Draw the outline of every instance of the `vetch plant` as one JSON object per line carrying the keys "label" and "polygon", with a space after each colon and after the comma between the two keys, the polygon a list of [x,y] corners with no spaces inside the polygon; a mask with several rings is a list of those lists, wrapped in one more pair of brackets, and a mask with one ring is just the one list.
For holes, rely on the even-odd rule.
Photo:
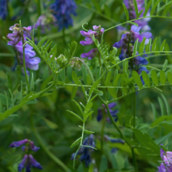
{"label": "vetch plant", "polygon": [[[14,149],[6,152],[1,149],[0,159],[2,160],[0,171],[16,171],[18,165],[18,172],[24,171],[28,172],[35,168],[62,172],[103,171],[151,171],[168,172],[172,171],[171,123],[172,119],[171,112],[172,63],[171,56],[172,55],[170,33],[163,35],[169,27],[161,26],[158,31],[159,22],[169,23],[172,19],[171,9],[172,1],[167,0],[147,1],[138,0],[110,1],[100,1],[92,0],[88,3],[79,0],[29,1],[22,2],[0,1],[0,24],[3,28],[0,32],[4,39],[0,48],[0,62],[2,70],[0,72],[0,123],[2,138],[6,138],[0,143],[5,147],[14,138],[21,141],[14,141],[9,147],[20,147],[24,153],[23,160],[19,163],[18,149]],[[18,13],[17,9],[13,10],[16,5],[26,4],[22,9],[25,19],[19,15],[20,21],[16,24],[9,20],[12,15]],[[20,140],[22,137],[36,138],[41,148],[35,146],[34,142],[28,139]],[[17,67],[11,72],[11,67],[15,56],[17,60]],[[32,151],[36,152],[40,150],[37,158],[39,162],[33,158]],[[8,33],[7,25],[12,33]]]}

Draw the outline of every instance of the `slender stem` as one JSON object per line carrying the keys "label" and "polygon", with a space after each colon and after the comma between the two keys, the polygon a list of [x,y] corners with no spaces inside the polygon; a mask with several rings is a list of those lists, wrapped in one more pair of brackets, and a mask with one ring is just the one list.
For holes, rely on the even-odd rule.
{"label": "slender stem", "polygon": [[[171,54],[172,52],[172,51],[150,51],[152,52],[148,52],[135,55],[136,56],[129,57],[119,62],[114,65],[113,64],[110,68],[109,66],[110,69],[117,66],[117,65],[122,64],[124,60],[129,60],[136,57],[144,55],[148,54],[146,55],[150,54],[155,53],[168,53]],[[154,55],[147,57],[148,58],[152,57],[156,57],[159,55]],[[160,56],[164,54],[159,54]],[[169,54],[165,54],[167,55]]]}
{"label": "slender stem", "polygon": [[38,17],[40,17],[42,13],[42,7],[41,0],[38,0]]}
{"label": "slender stem", "polygon": [[103,150],[104,136],[104,131],[106,119],[103,113],[103,118],[101,132],[101,150],[103,154]]}
{"label": "slender stem", "polygon": [[121,137],[126,143],[130,148],[132,153],[133,161],[135,169],[135,172],[138,172],[137,167],[137,165],[135,155],[134,150],[132,146],[125,137],[119,128],[116,124],[111,115],[110,112],[108,105],[108,103],[106,102],[99,96],[100,99],[105,106],[107,110],[108,115],[112,123],[116,129],[119,133]]}
{"label": "slender stem", "polygon": [[[132,104],[133,102],[132,106],[133,104],[133,110],[132,108],[133,112],[133,129],[135,129],[136,125],[136,93],[133,93],[132,98],[133,96],[133,100]],[[134,133],[133,135],[133,140],[134,138]]]}
{"label": "slender stem", "polygon": [[67,44],[65,38],[65,28],[63,28],[62,32],[63,36],[63,40],[64,46],[65,48]]}
{"label": "slender stem", "polygon": [[136,159],[135,154],[133,146],[131,149],[132,153],[134,166],[135,168],[135,172],[138,172],[138,168]]}
{"label": "slender stem", "polygon": [[[24,71],[26,79],[27,87],[28,85],[28,90],[30,91],[29,79],[28,78],[26,66],[25,53],[25,47],[24,34],[22,29],[22,39],[23,51],[23,61]],[[20,27],[22,28],[22,25],[20,20]]]}
{"label": "slender stem", "polygon": [[73,167],[75,170],[75,161],[77,154],[80,149],[81,148],[84,136],[85,124],[85,122],[83,122],[82,133],[80,144],[75,154],[73,163]]}
{"label": "slender stem", "polygon": [[77,58],[78,60],[82,62],[87,69],[88,72],[94,84],[94,81],[95,83],[94,78],[91,71],[89,67],[85,62],[85,61],[79,58]]}
{"label": "slender stem", "polygon": [[31,124],[32,130],[37,139],[39,143],[50,158],[56,163],[60,166],[66,171],[68,171],[69,170],[67,166],[53,154],[49,151],[46,145],[45,146],[41,138],[37,132],[34,126],[33,117],[33,115],[31,115]]}
{"label": "slender stem", "polygon": [[159,18],[172,19],[172,17],[160,16],[158,16],[154,15],[156,16],[151,16],[141,17],[137,19],[133,19],[122,23],[116,25],[109,28],[104,31],[105,32],[114,28],[118,26],[120,26],[134,21],[137,20],[148,18]]}

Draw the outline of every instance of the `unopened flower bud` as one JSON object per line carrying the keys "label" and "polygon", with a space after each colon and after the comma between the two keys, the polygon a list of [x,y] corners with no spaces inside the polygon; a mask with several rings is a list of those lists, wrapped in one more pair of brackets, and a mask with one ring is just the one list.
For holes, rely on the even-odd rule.
{"label": "unopened flower bud", "polygon": [[66,57],[62,54],[57,58],[57,63],[61,66],[65,66],[63,65],[67,64],[68,61]]}
{"label": "unopened flower bud", "polygon": [[70,62],[70,64],[72,68],[76,68],[79,72],[80,69],[81,71],[82,63],[77,57],[73,57]]}

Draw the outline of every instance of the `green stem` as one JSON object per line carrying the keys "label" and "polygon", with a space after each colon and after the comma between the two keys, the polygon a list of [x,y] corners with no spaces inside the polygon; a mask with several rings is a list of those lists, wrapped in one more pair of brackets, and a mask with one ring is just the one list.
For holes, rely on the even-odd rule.
{"label": "green stem", "polygon": [[134,19],[121,23],[111,27],[105,30],[104,32],[108,32],[107,31],[112,29],[118,26],[120,26],[134,21],[137,20],[148,18],[159,18],[172,19],[172,17],[160,16],[155,16],[157,15],[153,16],[154,15],[151,16],[141,17],[137,19]]}
{"label": "green stem", "polygon": [[66,171],[68,171],[69,170],[67,166],[53,154],[48,150],[46,145],[44,145],[43,141],[36,130],[34,126],[33,117],[31,114],[31,124],[32,130],[37,139],[39,143],[50,158],[56,163],[60,166]]}
{"label": "green stem", "polygon": [[78,60],[82,62],[87,69],[88,72],[94,84],[94,81],[95,83],[94,78],[91,71],[89,67],[85,62],[85,61],[79,58],[77,58]]}
{"label": "green stem", "polygon": [[103,122],[102,120],[103,124],[102,122],[101,135],[101,150],[103,154],[103,150],[104,136],[104,131],[106,120],[105,116],[104,115],[103,113]]}
{"label": "green stem", "polygon": [[80,144],[75,154],[73,163],[73,167],[75,170],[75,160],[78,152],[82,145],[83,140],[84,136],[85,124],[85,122],[83,122],[82,133]]}
{"label": "green stem", "polygon": [[[133,113],[133,129],[135,129],[136,125],[136,93],[133,93],[132,98],[133,96],[133,103],[132,101],[133,105],[132,103],[133,109],[132,108]],[[134,140],[134,136],[133,134],[133,138]]]}
{"label": "green stem", "polygon": [[[148,52],[139,54],[136,55],[125,59],[119,62],[114,65],[113,65],[110,67],[108,68],[110,69],[117,66],[118,65],[123,63],[124,61],[125,60],[126,60],[126,61],[136,57],[145,55],[148,54],[146,55],[154,53],[156,54],[157,53],[168,53],[170,54],[166,54],[164,55],[169,55],[172,54],[172,51],[150,51],[152,52]],[[146,57],[147,58],[153,57],[157,57],[158,55],[154,55]],[[159,54],[159,57],[160,56],[164,54]]]}
{"label": "green stem", "polygon": [[23,52],[23,61],[24,71],[26,79],[27,87],[28,85],[28,89],[30,92],[30,88],[28,76],[26,71],[27,71],[26,67],[25,54],[25,46],[24,35],[21,22],[20,20],[20,26],[22,30],[22,38]]}
{"label": "green stem", "polygon": [[136,159],[135,154],[133,146],[131,149],[132,153],[133,161],[135,169],[135,172],[138,172],[137,162]]}
{"label": "green stem", "polygon": [[38,0],[38,17],[40,17],[42,13],[42,7],[41,0]]}
{"label": "green stem", "polygon": [[116,124],[111,115],[108,105],[108,103],[106,102],[99,96],[100,99],[105,106],[107,110],[108,115],[112,123],[116,129],[119,133],[121,137],[126,143],[130,148],[132,153],[133,161],[135,169],[135,172],[138,172],[137,167],[137,165],[135,155],[134,150],[132,146],[125,137],[119,128]]}
{"label": "green stem", "polygon": [[67,44],[65,38],[65,28],[63,28],[62,32],[63,36],[63,40],[64,46],[65,48]]}

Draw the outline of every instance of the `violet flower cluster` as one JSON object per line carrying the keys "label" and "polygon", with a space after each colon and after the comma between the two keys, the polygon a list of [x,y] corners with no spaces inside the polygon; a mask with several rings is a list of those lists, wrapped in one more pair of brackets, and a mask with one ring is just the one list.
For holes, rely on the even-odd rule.
{"label": "violet flower cluster", "polygon": [[165,152],[161,147],[160,154],[161,158],[163,162],[162,162],[158,168],[158,172],[172,172],[172,152],[168,151]]}
{"label": "violet flower cluster", "polygon": [[[124,5],[125,3],[127,10],[128,8],[130,20],[135,19],[136,19],[136,15],[134,7],[133,0],[124,0]],[[148,20],[149,22],[150,18],[144,18],[146,19],[135,20],[134,22],[138,24],[138,25],[142,27],[142,30],[150,30],[150,27],[148,25]],[[144,0],[136,0],[137,4],[138,10],[139,11],[143,10],[142,15],[141,13],[140,17],[144,17],[143,16],[145,10],[144,5]],[[146,14],[149,15],[149,12]]]}
{"label": "violet flower cluster", "polygon": [[[93,35],[100,43],[101,37],[101,36],[104,32],[104,28],[101,28],[101,26],[98,26],[94,25],[93,28],[93,30],[88,30],[88,32],[82,31],[80,31],[81,35],[85,37],[85,40],[84,41],[80,41],[80,44],[84,46],[90,45],[95,43],[94,42],[92,38]],[[90,60],[96,56],[98,52],[98,49],[96,48],[91,49],[88,53],[85,53],[81,54],[81,57],[84,58],[88,58],[88,60]]]}
{"label": "violet flower cluster", "polygon": [[56,18],[59,31],[65,28],[68,28],[69,26],[73,26],[73,20],[71,16],[73,14],[75,17],[76,15],[76,11],[75,11],[77,6],[76,5],[75,1],[73,0],[55,0],[55,1],[52,5],[51,3],[50,9],[55,18]]}
{"label": "violet flower cluster", "polygon": [[[111,110],[117,105],[115,104],[117,103],[113,102],[108,105],[111,115],[116,123],[117,119],[118,121],[118,116],[117,115],[118,111],[116,110]],[[104,104],[101,106],[104,108],[99,108],[98,110],[97,121],[100,122],[102,120],[103,116],[103,114],[107,114],[107,109],[106,109]],[[105,119],[107,120],[106,121],[110,123],[111,123],[111,121],[109,117]]]}
{"label": "violet flower cluster", "polygon": [[[22,150],[22,151],[26,153],[23,158],[23,159],[19,165],[18,166],[18,171],[21,172],[23,171],[21,170],[25,168],[26,170],[26,172],[31,172],[31,169],[32,167],[37,168],[42,170],[43,169],[41,165],[35,160],[31,154],[29,154],[29,151],[30,149],[35,152],[39,150],[40,148],[35,146],[34,144],[35,143],[27,139],[25,139],[23,140],[14,142],[9,146],[13,148],[14,147],[19,147],[22,146]],[[26,144],[26,146],[23,146],[21,145]]]}
{"label": "violet flower cluster", "polygon": [[[138,39],[138,42],[142,42],[143,38],[145,37],[146,39],[145,44],[148,44],[149,42],[149,38],[153,37],[152,36],[152,33],[148,32],[145,32],[141,34],[139,33],[141,28],[142,27],[138,27],[134,25],[133,24],[130,31],[123,34],[120,41],[115,43],[113,46],[117,48],[122,48],[120,56],[119,55],[120,60],[123,60],[127,58],[132,57],[133,50],[135,41]],[[149,72],[147,68],[141,65],[147,65],[148,63],[146,59],[142,57],[138,56],[139,57],[132,58],[129,62],[130,69],[133,70],[137,71],[139,74],[143,71]]]}
{"label": "violet flower cluster", "polygon": [[7,7],[7,0],[0,0],[0,19],[5,20],[8,14]]}
{"label": "violet flower cluster", "polygon": [[83,140],[83,145],[86,146],[91,146],[92,148],[88,147],[85,147],[81,146],[81,147],[77,153],[78,154],[74,153],[72,154],[71,159],[73,160],[75,156],[80,155],[80,160],[85,162],[86,168],[91,162],[91,153],[94,151],[93,147],[94,149],[95,147],[94,136],[92,133],[89,137],[85,138],[84,142]]}
{"label": "violet flower cluster", "polygon": [[[9,30],[10,30],[14,33],[9,33],[7,36],[8,40],[9,38],[8,45],[9,45],[13,47],[17,53],[17,57],[19,62],[22,67],[23,65],[23,45],[22,36],[24,40],[24,42],[26,41],[26,37],[28,37],[32,29],[32,27],[30,26],[21,28],[19,24],[15,24],[15,25],[10,27]],[[38,70],[40,61],[40,58],[34,56],[36,55],[36,54],[34,50],[33,51],[33,47],[28,44],[26,44],[25,47],[25,58],[26,68],[28,68],[34,70]],[[29,74],[28,70],[27,73]]]}

